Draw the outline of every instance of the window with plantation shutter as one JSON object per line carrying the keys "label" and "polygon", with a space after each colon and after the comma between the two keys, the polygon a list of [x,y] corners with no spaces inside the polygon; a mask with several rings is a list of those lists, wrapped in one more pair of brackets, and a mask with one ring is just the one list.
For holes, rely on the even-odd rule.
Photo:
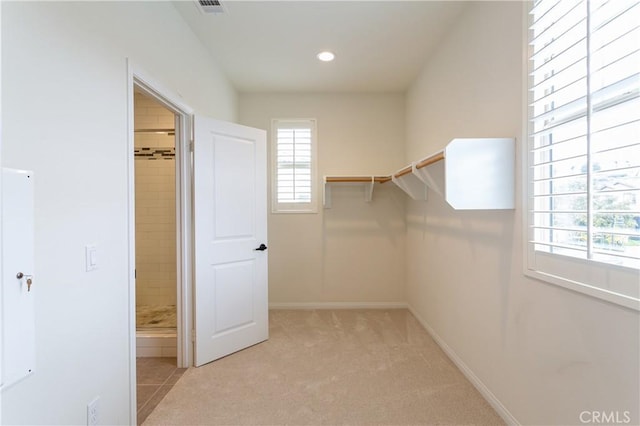
{"label": "window with plantation shutter", "polygon": [[540,0],[532,2],[529,10],[528,130],[529,151],[528,160],[527,270],[530,275],[628,307],[640,309],[640,3],[636,0]]}
{"label": "window with plantation shutter", "polygon": [[277,213],[312,213],[317,212],[316,186],[315,179],[316,174],[315,143],[316,135],[315,120],[307,119],[303,120],[272,120],[272,168],[273,172],[272,187],[272,212]]}

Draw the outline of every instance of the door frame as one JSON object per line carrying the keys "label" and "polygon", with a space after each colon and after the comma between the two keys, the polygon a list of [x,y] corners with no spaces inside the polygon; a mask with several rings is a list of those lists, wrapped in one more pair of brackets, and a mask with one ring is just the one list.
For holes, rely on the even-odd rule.
{"label": "door frame", "polygon": [[174,113],[176,118],[175,140],[176,150],[176,212],[177,236],[176,258],[177,270],[177,367],[186,368],[193,365],[193,338],[192,293],[193,275],[192,174],[193,109],[181,101],[179,96],[155,80],[150,75],[127,59],[127,177],[128,195],[127,212],[128,232],[128,283],[129,329],[130,424],[137,424],[136,380],[136,290],[135,267],[135,194],[134,137],[134,91],[136,87]]}
{"label": "door frame", "polygon": [[[2,376],[2,368],[3,362],[2,360],[4,348],[3,345],[3,334],[0,328],[0,379]],[[1,252],[2,248],[0,244],[0,288],[2,284],[1,280],[3,267],[2,263]],[[3,164],[1,155],[2,149],[2,136],[0,131],[0,166]],[[2,127],[2,102],[0,96],[0,130]],[[2,392],[0,392],[0,423],[2,418]],[[0,93],[2,93],[1,89],[2,75],[2,71],[1,60],[0,63]],[[0,175],[0,195],[1,195],[2,182],[1,172]],[[0,33],[0,58],[1,56],[1,48],[2,44],[1,39],[1,30]],[[0,241],[2,241],[2,228],[0,225]],[[0,302],[0,318],[2,318],[2,305]],[[2,197],[0,196],[0,212],[2,208]],[[2,8],[0,4],[0,21],[1,23]]]}

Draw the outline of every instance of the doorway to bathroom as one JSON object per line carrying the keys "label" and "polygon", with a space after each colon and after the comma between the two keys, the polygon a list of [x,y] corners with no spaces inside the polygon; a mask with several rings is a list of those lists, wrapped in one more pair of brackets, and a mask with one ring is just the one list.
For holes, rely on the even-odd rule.
{"label": "doorway to bathroom", "polygon": [[[147,269],[149,277],[175,279],[176,351],[178,367],[200,366],[268,339],[267,148],[266,131],[197,114],[160,85],[129,66],[130,91],[128,95],[129,149],[128,183],[129,193],[129,276],[130,360],[133,365],[139,353],[136,325],[138,305],[149,306],[136,282],[144,280],[145,271],[136,270],[141,262],[154,263],[153,255],[143,256],[144,233],[173,233],[174,247],[168,251],[175,256],[172,264],[154,265]],[[173,181],[175,190],[163,186],[157,170],[144,172],[157,176],[144,187],[139,186],[142,162],[150,162],[155,169],[161,168],[158,162],[174,162],[173,171],[165,171],[165,184]],[[156,218],[161,214],[151,210],[154,206],[166,209],[175,208],[175,218]],[[147,243],[154,253],[162,252],[162,244],[170,245],[169,239]],[[140,116],[153,115],[148,119],[135,120],[136,96],[140,101]],[[141,214],[153,213],[148,226],[142,226]],[[152,317],[149,325],[165,325],[161,319]],[[172,290],[160,292],[153,288],[151,296],[166,295]],[[136,142],[136,135],[161,135],[161,140],[140,136]],[[162,349],[144,350],[157,356],[163,354]],[[157,306],[167,306],[171,299],[164,298]],[[151,140],[153,146],[144,146],[143,139]],[[158,201],[145,206],[146,199]],[[165,354],[173,353],[172,349],[165,349]],[[145,194],[145,190],[161,192]],[[173,117],[174,129],[169,127]]]}
{"label": "doorway to bathroom", "polygon": [[[130,423],[136,423],[137,365],[138,355],[136,302],[141,290],[136,287],[137,281],[143,279],[142,271],[137,271],[140,225],[138,208],[142,208],[139,199],[145,188],[135,186],[140,172],[135,168],[144,162],[172,161],[160,158],[174,156],[175,220],[173,227],[176,244],[174,262],[175,291],[177,356],[175,362],[179,368],[200,366],[268,339],[267,164],[266,131],[198,115],[181,101],[181,95],[173,93],[128,63],[129,90],[127,99],[129,146],[128,179],[129,198],[128,219],[129,241],[130,394],[131,402]],[[156,147],[142,145],[141,141],[136,142],[136,135],[147,134],[171,135],[168,118],[161,126],[159,119],[156,127],[142,127],[135,119],[135,99],[142,94],[174,114],[174,151],[159,141]],[[172,221],[165,219],[153,219],[154,224]],[[164,195],[147,195],[151,199],[162,199]],[[148,229],[160,229],[151,225]]]}
{"label": "doorway to bathroom", "polygon": [[178,278],[177,246],[178,238],[176,188],[176,115],[138,87],[134,88],[134,134],[135,210],[135,266],[136,286],[135,290],[136,342],[136,357],[160,357],[177,359],[177,316]]}

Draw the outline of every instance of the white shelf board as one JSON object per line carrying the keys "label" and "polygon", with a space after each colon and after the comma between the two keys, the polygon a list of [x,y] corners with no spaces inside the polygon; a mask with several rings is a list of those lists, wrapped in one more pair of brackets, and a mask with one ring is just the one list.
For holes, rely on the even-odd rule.
{"label": "white shelf board", "polygon": [[468,138],[452,140],[445,149],[445,200],[456,210],[476,210],[511,209],[515,208],[515,169],[515,140],[511,138]]}

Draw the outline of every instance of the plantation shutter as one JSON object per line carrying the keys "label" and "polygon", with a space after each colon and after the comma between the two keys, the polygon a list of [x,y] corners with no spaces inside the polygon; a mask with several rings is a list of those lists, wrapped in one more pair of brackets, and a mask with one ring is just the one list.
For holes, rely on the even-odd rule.
{"label": "plantation shutter", "polygon": [[615,0],[576,1],[572,0],[542,0],[535,2],[530,12],[530,26],[529,127],[532,207],[530,211],[531,243],[534,251],[558,254],[638,268],[640,264],[640,6],[637,1]]}
{"label": "plantation shutter", "polygon": [[312,212],[316,210],[315,189],[314,181],[315,171],[315,120],[274,120],[273,127],[274,132],[273,137],[275,142],[273,151],[275,159],[273,163],[275,177],[273,181],[274,188],[273,195],[273,212]]}

